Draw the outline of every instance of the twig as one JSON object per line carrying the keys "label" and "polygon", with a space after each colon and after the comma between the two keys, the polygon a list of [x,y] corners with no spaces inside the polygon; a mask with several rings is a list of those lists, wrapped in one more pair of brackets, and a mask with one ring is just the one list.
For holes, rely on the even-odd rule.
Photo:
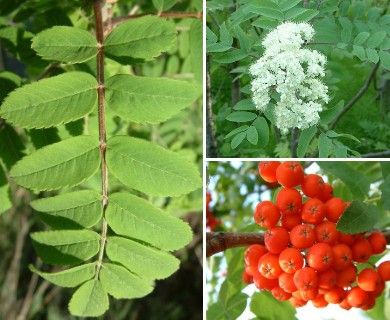
{"label": "twig", "polygon": [[[230,248],[241,247],[247,247],[253,244],[264,244],[264,232],[207,232],[206,235],[206,257],[209,257],[215,254],[226,250]],[[390,229],[384,230],[377,230],[384,235],[386,239],[388,244],[390,244]]]}
{"label": "twig", "polygon": [[0,309],[5,320],[15,317],[10,314],[16,311],[12,310],[16,299],[17,292],[19,280],[20,262],[22,258],[22,253],[25,241],[27,235],[29,230],[29,226],[27,217],[23,212],[19,215],[20,217],[19,226],[19,230],[15,244],[14,255],[6,276],[5,279],[1,294],[2,302],[0,305]]}
{"label": "twig", "polygon": [[377,63],[372,69],[369,75],[369,76],[364,84],[352,99],[348,102],[340,113],[332,123],[330,124],[329,129],[333,129],[341,118],[350,110],[353,106],[365,93],[367,91],[372,80],[374,78],[379,67],[379,63]]}
{"label": "twig", "polygon": [[[30,280],[28,287],[27,293],[25,297],[23,302],[22,307],[17,317],[17,320],[22,320],[26,319],[28,313],[32,304],[34,295],[34,291],[36,287],[39,276],[35,273],[33,273]],[[38,258],[37,257],[35,264],[35,266],[38,270],[42,265],[42,261]]]}
{"label": "twig", "polygon": [[96,27],[96,38],[98,43],[97,66],[98,96],[98,111],[100,151],[101,157],[102,187],[102,198],[103,214],[102,225],[99,254],[96,269],[95,279],[98,279],[100,271],[102,266],[107,234],[107,223],[105,217],[105,212],[107,207],[108,195],[108,178],[106,160],[106,141],[105,118],[104,89],[104,55],[103,48],[104,36],[102,12],[102,4],[100,0],[94,0],[94,11]]}
{"label": "twig", "polygon": [[390,151],[382,151],[384,152],[370,153],[364,154],[360,157],[365,158],[376,158],[390,156]]}

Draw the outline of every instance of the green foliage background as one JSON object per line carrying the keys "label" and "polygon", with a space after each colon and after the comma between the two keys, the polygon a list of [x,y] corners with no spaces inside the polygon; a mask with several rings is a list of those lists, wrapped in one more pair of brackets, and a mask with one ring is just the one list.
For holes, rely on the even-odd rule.
{"label": "green foliage background", "polygon": [[[33,264],[47,272],[58,271],[61,269],[43,266],[37,257],[28,234],[34,231],[43,231],[46,227],[36,213],[28,204],[33,199],[56,195],[58,192],[41,192],[31,193],[13,183],[8,177],[8,172],[21,157],[50,144],[86,133],[98,137],[97,111],[93,111],[88,117],[48,129],[33,129],[25,130],[13,127],[0,118],[0,251],[2,255],[0,263],[0,318],[16,319],[19,314],[29,319],[74,319],[67,310],[72,291],[51,285],[28,269],[28,264]],[[94,25],[91,1],[18,0],[0,2],[0,102],[15,88],[48,76],[54,76],[70,71],[84,71],[96,78],[96,59],[91,59],[78,65],[50,64],[39,57],[31,48],[31,40],[38,32],[57,25],[71,26],[90,31]],[[181,262],[181,269],[168,279],[157,281],[157,286],[153,293],[144,299],[134,300],[111,300],[110,310],[100,319],[161,319],[162,314],[165,319],[201,319],[202,301],[202,191],[198,190],[186,196],[171,198],[148,196],[148,201],[190,224],[195,234],[192,242],[185,248],[175,253]],[[179,154],[202,167],[202,109],[200,98],[196,103],[162,124],[144,126],[123,120],[107,109],[106,121],[107,135],[128,135],[149,140]],[[158,57],[154,62],[134,63],[131,70],[134,74],[149,77],[168,77],[174,79],[197,81],[200,89],[202,80],[201,55],[201,39],[191,26],[201,24],[195,18],[172,19],[178,32],[177,40],[168,52]],[[177,1],[116,1],[107,13],[115,18],[127,15],[135,7],[139,13],[154,13],[167,10],[175,12],[202,12],[202,0]],[[118,73],[130,74],[130,67],[106,58],[105,73],[107,78]],[[100,171],[78,187],[65,189],[61,193],[83,189],[101,190]],[[129,191],[116,178],[110,175],[110,192]]]}
{"label": "green foliage background", "polygon": [[[353,213],[354,223],[347,221],[340,222],[338,227],[345,231],[355,232],[371,230],[372,228],[383,229],[390,227],[390,194],[390,162],[325,162],[317,161],[318,169],[313,169],[313,162],[301,162],[306,169],[311,166],[310,173],[316,172],[327,179],[333,185],[335,197],[340,197],[348,201],[357,200],[366,207],[366,215],[357,216]],[[253,215],[254,209],[258,202],[270,199],[274,202],[279,188],[269,184],[262,180],[258,173],[258,162],[208,162],[207,166],[209,178],[208,190],[211,194],[213,199],[210,205],[211,212],[223,222],[215,231],[238,232],[258,232],[263,229],[253,221]],[[276,301],[271,294],[257,291],[252,297],[241,291],[246,287],[241,278],[244,267],[244,254],[245,248],[232,248],[208,258],[207,262],[208,320],[229,319],[235,319],[242,314],[248,303],[251,311],[255,314],[257,319],[295,319],[295,309],[287,302]],[[387,290],[382,294],[373,310],[365,313],[367,317],[374,320],[387,319],[390,315],[390,299],[388,299],[389,289],[387,285]],[[388,251],[383,254],[372,256],[370,260],[373,264]],[[321,310],[321,315],[326,316],[326,308]]]}

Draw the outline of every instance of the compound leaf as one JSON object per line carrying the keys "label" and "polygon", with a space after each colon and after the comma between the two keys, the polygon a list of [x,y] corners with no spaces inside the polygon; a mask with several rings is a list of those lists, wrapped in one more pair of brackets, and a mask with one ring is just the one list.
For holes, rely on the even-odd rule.
{"label": "compound leaf", "polygon": [[108,79],[105,84],[106,90],[106,105],[120,116],[134,122],[141,123],[150,123],[154,124],[159,123],[168,119],[190,105],[197,99],[198,95],[196,88],[192,83],[164,78],[141,77],[122,74],[124,75],[116,75]]}
{"label": "compound leaf", "polygon": [[82,190],[52,197],[39,199],[32,201],[30,204],[33,209],[40,212],[39,217],[49,225],[58,229],[81,228],[89,228],[93,226],[101,219],[103,211],[102,204],[101,195],[94,191],[86,190]]}
{"label": "compound leaf", "polygon": [[108,296],[99,280],[90,280],[83,284],[73,295],[70,301],[69,306],[69,310],[74,316],[87,317],[97,317],[103,314],[109,307],[109,303]]}
{"label": "compound leaf", "polygon": [[109,225],[115,233],[144,241],[154,246],[164,250],[175,250],[181,248],[190,242],[192,238],[192,233],[190,227],[181,220],[171,215],[156,207],[147,201],[131,194],[125,193],[114,193],[109,198],[109,203],[106,213],[106,218]]}
{"label": "compound leaf", "polygon": [[69,269],[61,271],[54,273],[49,273],[43,272],[37,269],[33,265],[29,265],[29,269],[33,272],[39,275],[43,278],[56,285],[63,287],[75,287],[94,277],[96,269],[96,263],[89,263]]}
{"label": "compound leaf", "polygon": [[109,139],[107,145],[107,164],[111,173],[123,183],[129,187],[152,195],[169,196],[175,196],[188,193],[202,186],[202,183],[197,168],[179,155],[147,141],[126,136],[116,136]]}
{"label": "compound leaf", "polygon": [[145,16],[140,18],[127,20],[119,25],[109,34],[104,43],[104,52],[109,56],[113,58],[124,58],[128,57],[136,59],[140,59],[151,60],[159,55],[163,52],[169,50],[174,43],[176,36],[175,24],[162,18],[154,16]]}
{"label": "compound leaf", "polygon": [[99,245],[100,235],[94,231],[86,230],[64,230],[60,231],[35,232],[31,234],[34,246],[38,254],[41,258],[43,262],[54,265],[74,265],[80,263],[89,259],[96,255],[99,249]]}
{"label": "compound leaf", "polygon": [[57,76],[26,85],[13,91],[4,101],[0,109],[0,116],[16,126],[27,128],[46,128],[69,122],[81,118],[92,111],[97,102],[97,84],[96,80],[92,75],[82,72],[68,72]]}
{"label": "compound leaf", "polygon": [[117,262],[125,266],[130,271],[146,279],[164,279],[176,271],[179,266],[179,260],[169,253],[167,252],[152,248],[131,240],[120,237],[109,237],[107,240],[106,252],[110,260]]}
{"label": "compound leaf", "polygon": [[151,281],[140,278],[130,272],[125,268],[121,266],[110,263],[104,263],[100,272],[100,279],[104,289],[112,296],[117,299],[130,299],[143,297],[152,291]]}
{"label": "compound leaf", "polygon": [[75,186],[93,175],[99,167],[100,163],[99,141],[93,137],[87,136],[78,136],[45,147],[23,158],[14,166],[10,172],[11,177],[20,185],[33,190],[50,190],[57,189],[68,186]]}
{"label": "compound leaf", "polygon": [[32,47],[43,59],[63,62],[68,63],[80,63],[88,60],[97,54],[98,51],[97,46],[97,41],[90,32],[73,27],[65,26],[55,26],[41,32],[32,39]]}

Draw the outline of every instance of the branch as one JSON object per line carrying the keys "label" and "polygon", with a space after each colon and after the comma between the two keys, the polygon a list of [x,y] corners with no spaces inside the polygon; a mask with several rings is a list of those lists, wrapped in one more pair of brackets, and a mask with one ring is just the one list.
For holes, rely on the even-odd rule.
{"label": "branch", "polygon": [[291,135],[291,142],[290,146],[291,150],[291,156],[292,158],[296,158],[297,156],[298,137],[298,130],[297,128],[293,128]]}
{"label": "branch", "polygon": [[[241,247],[247,247],[254,244],[264,244],[264,232],[206,232],[206,257],[209,257],[215,254],[226,250],[230,248]],[[390,244],[390,230],[386,228],[386,230],[379,231],[384,235],[386,239],[388,244]]]}
{"label": "branch", "polygon": [[390,156],[390,151],[382,151],[384,152],[370,153],[364,154],[360,157],[365,158],[372,158],[383,157]]}
{"label": "branch", "polygon": [[264,244],[264,234],[260,232],[244,232],[240,233],[232,232],[206,232],[206,257],[210,257],[210,256],[223,251],[230,248],[239,247],[245,247],[254,244]]}
{"label": "branch", "polygon": [[107,207],[108,187],[108,179],[106,160],[106,142],[105,119],[104,90],[104,54],[103,49],[104,36],[102,12],[102,3],[98,0],[94,0],[94,11],[96,27],[96,37],[98,44],[97,64],[98,98],[98,112],[100,149],[101,159],[102,185],[102,196],[103,214],[99,256],[97,263],[97,268],[95,277],[97,280],[103,261],[103,257],[105,248],[107,232],[107,223],[105,217],[105,212]]}
{"label": "branch", "polygon": [[344,115],[345,113],[349,111],[352,107],[365,93],[367,91],[372,80],[374,78],[379,67],[379,63],[377,63],[372,69],[370,73],[368,78],[364,84],[354,97],[347,103],[342,111],[330,125],[329,128],[330,130],[334,128],[338,122]]}

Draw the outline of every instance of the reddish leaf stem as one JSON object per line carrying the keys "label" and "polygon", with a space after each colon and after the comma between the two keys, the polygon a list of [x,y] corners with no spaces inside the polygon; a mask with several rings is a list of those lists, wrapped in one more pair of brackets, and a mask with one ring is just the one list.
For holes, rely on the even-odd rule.
{"label": "reddish leaf stem", "polygon": [[106,241],[107,229],[107,223],[105,217],[105,213],[107,205],[108,195],[107,165],[106,164],[106,142],[105,119],[104,89],[104,49],[103,45],[104,39],[103,21],[102,14],[102,4],[100,0],[94,0],[94,9],[96,33],[96,38],[98,43],[97,66],[97,79],[98,85],[97,89],[98,93],[98,111],[99,131],[99,135],[101,159],[102,183],[102,196],[103,214],[102,225],[99,254],[95,279],[98,279],[102,264]]}

